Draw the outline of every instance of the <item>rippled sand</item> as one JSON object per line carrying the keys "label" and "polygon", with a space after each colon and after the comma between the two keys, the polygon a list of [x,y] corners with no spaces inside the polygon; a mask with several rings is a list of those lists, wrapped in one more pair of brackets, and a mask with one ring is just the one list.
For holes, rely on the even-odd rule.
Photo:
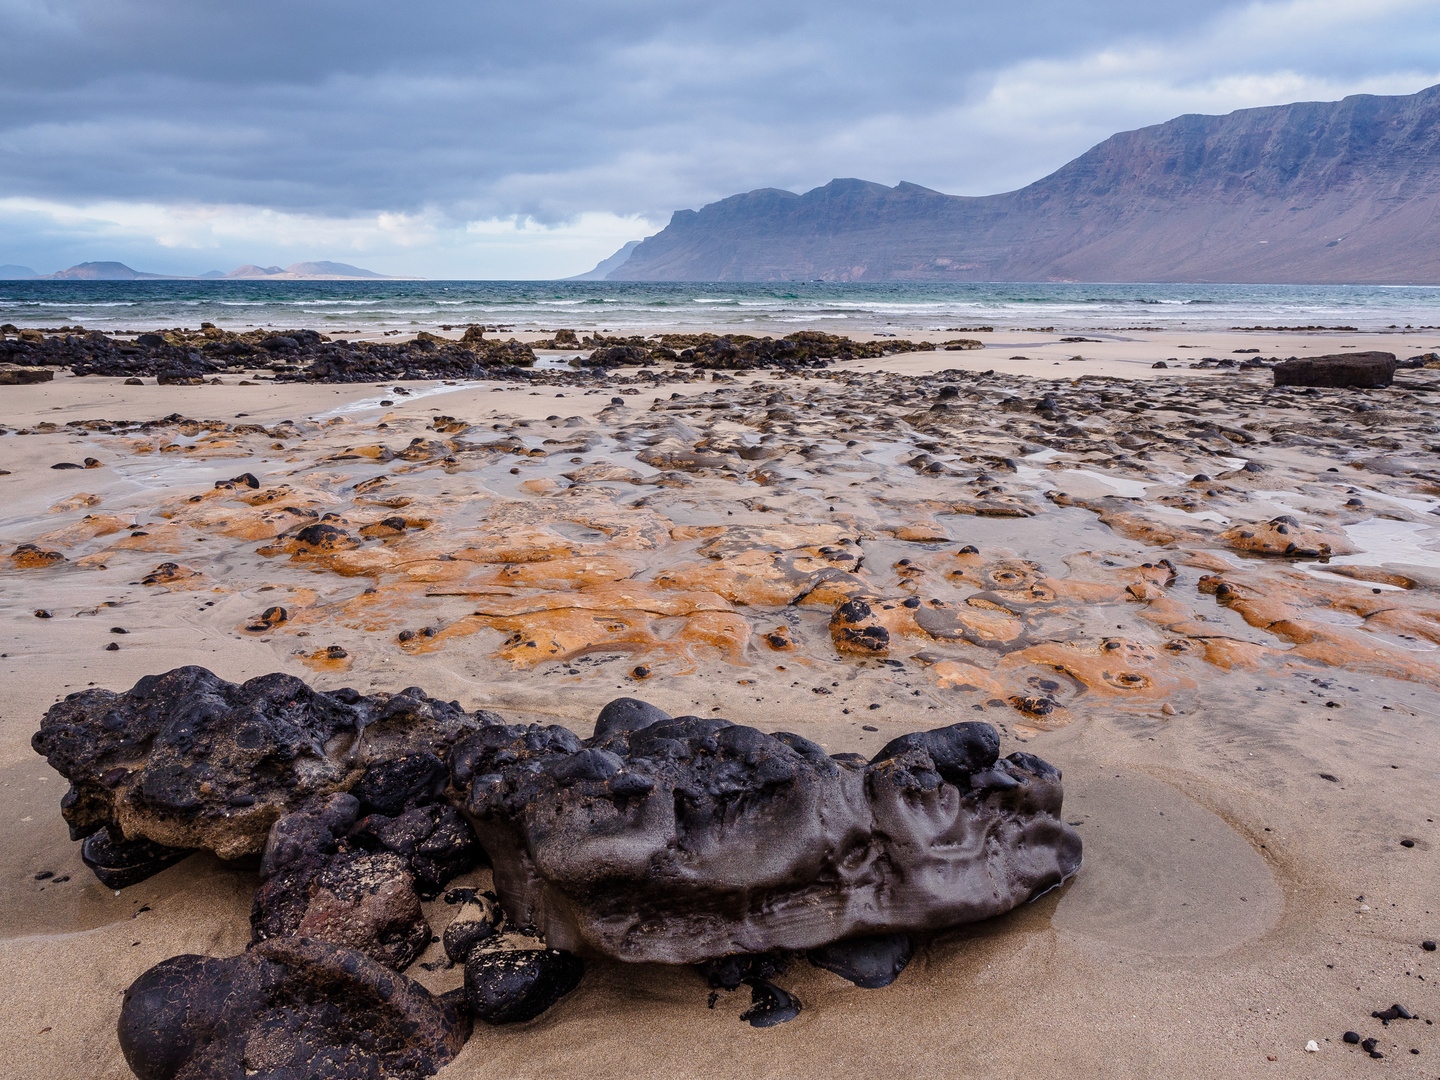
{"label": "rippled sand", "polygon": [[[586,388],[477,386],[287,386],[121,387],[117,380],[73,379],[3,390],[0,447],[0,651],[0,820],[6,821],[0,1032],[23,1076],[128,1076],[113,1033],[121,989],[149,965],[181,951],[233,954],[246,943],[253,873],[200,855],[116,896],[86,872],[57,812],[64,785],[27,746],[48,703],[88,684],[126,688],[140,675],[194,662],[233,680],[285,669],[324,689],[422,687],[430,694],[587,732],[600,705],[617,695],[801,734],[836,752],[872,753],[901,732],[979,717],[1065,771],[1067,815],[1086,839],[1086,866],[1068,886],[1009,916],[934,938],[892,988],[863,992],[816,968],[789,977],[806,1010],[785,1027],[757,1032],[736,1019],[749,998],[729,994],[708,1011],[704,981],[687,970],[593,965],[580,989],[531,1026],[479,1031],[443,1076],[810,1076],[821,1067],[847,1076],[1312,1075],[1374,1067],[1340,1047],[1346,1028],[1376,1035],[1388,1057],[1440,1065],[1434,1026],[1367,1019],[1396,1000],[1428,1017],[1440,965],[1418,942],[1440,935],[1434,892],[1440,621],[1440,370],[1403,370],[1389,391],[1273,391],[1268,373],[1156,371],[1136,344],[1119,343],[1082,362],[940,353],[845,365],[811,377],[669,378]],[[1335,351],[1335,339],[1289,340],[1290,351]],[[438,990],[460,973],[409,971]],[[1206,349],[1251,343],[1211,336]]]}

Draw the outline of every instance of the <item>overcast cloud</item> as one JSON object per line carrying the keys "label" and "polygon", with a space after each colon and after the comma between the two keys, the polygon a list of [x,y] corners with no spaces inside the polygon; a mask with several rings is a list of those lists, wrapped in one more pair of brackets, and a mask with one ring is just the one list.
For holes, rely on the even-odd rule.
{"label": "overcast cloud", "polygon": [[836,0],[556,2],[321,0],[0,0],[0,260],[48,272],[84,259],[118,259],[142,269],[180,274],[321,257],[359,263],[382,272],[440,277],[551,277],[580,272],[624,243],[661,228],[672,212],[764,185],[804,190],[842,175],[975,195],[1010,189],[1038,178],[1112,133],[1179,115],[1362,93],[1410,93],[1440,81],[1440,8],[1430,0],[1293,0],[1281,3],[1229,3],[1222,0],[921,0],[904,5]]}

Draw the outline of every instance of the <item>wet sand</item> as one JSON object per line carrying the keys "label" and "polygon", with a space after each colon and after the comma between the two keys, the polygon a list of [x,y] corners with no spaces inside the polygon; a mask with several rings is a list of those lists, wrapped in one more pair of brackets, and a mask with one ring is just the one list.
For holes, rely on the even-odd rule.
{"label": "wet sand", "polygon": [[[797,1021],[762,1031],[739,1022],[749,994],[727,994],[707,1010],[705,982],[690,970],[593,964],[579,989],[532,1024],[478,1031],[441,1077],[660,1076],[1074,1076],[1359,1075],[1383,1066],[1440,1077],[1438,960],[1418,943],[1440,935],[1436,853],[1440,587],[1440,370],[1403,370],[1387,391],[1272,391],[1269,373],[1151,367],[1156,360],[1305,355],[1376,347],[1410,356],[1435,344],[1416,335],[1122,334],[1081,343],[1007,332],[984,336],[986,349],[849,362],[808,377],[746,376],[619,387],[377,386],[283,385],[163,387],[92,378],[0,389],[0,648],[0,820],[6,821],[0,1031],[17,1076],[129,1076],[114,1035],[121,991],[147,967],[181,951],[233,955],[246,943],[254,874],[202,854],[115,895],[86,871],[58,813],[65,784],[28,747],[42,713],[58,696],[92,684],[122,690],[143,674],[199,663],[232,680],[287,670],[324,689],[421,687],[435,696],[587,732],[600,705],[617,695],[807,736],[833,752],[871,753],[901,732],[982,717],[1002,730],[1002,754],[1025,748],[1065,771],[1066,815],[1086,840],[1085,867],[1068,885],[1009,915],[932,938],[893,987],[867,992],[802,963],[784,981],[805,1005]],[[882,656],[847,652],[831,625],[836,607],[866,597],[891,643]],[[350,540],[333,550],[308,550],[293,535],[328,513]],[[1339,1042],[1350,1028],[1378,1038],[1383,1064]],[[416,966],[406,974],[444,991],[461,973]],[[1369,1014],[1395,1001],[1423,1018],[1383,1026]],[[256,621],[272,605],[290,616],[273,627]],[[260,486],[214,486],[248,471]]]}

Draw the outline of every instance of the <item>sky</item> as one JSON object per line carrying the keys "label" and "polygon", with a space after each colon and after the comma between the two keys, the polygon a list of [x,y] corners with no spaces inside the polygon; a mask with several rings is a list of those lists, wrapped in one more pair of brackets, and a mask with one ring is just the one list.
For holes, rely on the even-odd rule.
{"label": "sky", "polygon": [[181,274],[329,258],[396,275],[465,279],[554,278],[582,272],[624,244],[662,229],[671,213],[763,186],[802,191],[845,176],[975,195],[1014,189],[1045,175],[1111,134],[1178,116],[1363,93],[1408,94],[1440,82],[1440,5],[1433,0],[1294,0],[1236,3],[1214,0],[710,0],[410,0],[0,0],[0,262],[49,272],[86,260],[117,260],[149,272]]}

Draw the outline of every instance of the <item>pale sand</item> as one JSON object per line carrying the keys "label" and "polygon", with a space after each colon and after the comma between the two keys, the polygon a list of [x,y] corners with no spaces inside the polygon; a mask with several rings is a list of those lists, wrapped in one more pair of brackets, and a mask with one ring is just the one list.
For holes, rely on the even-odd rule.
{"label": "pale sand", "polygon": [[[1386,1066],[1412,1076],[1440,1076],[1440,1037],[1422,1019],[1383,1027],[1368,1015],[1398,1000],[1423,1017],[1440,1016],[1440,954],[1421,952],[1419,940],[1440,936],[1435,817],[1440,817],[1439,654],[1418,638],[1409,679],[1283,657],[1291,646],[1195,593],[1196,568],[1168,593],[1225,631],[1275,650],[1253,666],[1157,665],[1174,689],[1132,700],[1092,693],[1067,699],[1068,726],[1025,727],[1009,709],[1002,754],[1023,746],[1064,769],[1067,819],[1081,823],[1086,865],[1068,886],[1006,917],[944,934],[927,945],[892,988],[865,992],[802,962],[782,981],[806,1006],[795,1022],[759,1031],[736,1020],[749,995],[725,995],[710,1012],[703,982],[690,971],[592,964],[580,989],[532,1025],[479,1030],[441,1077],[945,1077],[1358,1076]],[[229,956],[245,946],[254,876],[202,854],[115,896],[86,871],[58,813],[65,785],[28,746],[49,703],[89,683],[122,690],[141,675],[196,662],[234,681],[285,669],[324,687],[420,687],[519,719],[556,718],[586,733],[600,703],[622,693],[805,735],[836,751],[872,752],[896,733],[972,717],[970,700],[912,664],[903,675],[826,656],[823,611],[802,617],[800,659],[749,653],[743,668],[702,650],[693,676],[665,668],[643,685],[614,675],[630,662],[567,679],[488,660],[500,636],[488,630],[418,653],[393,646],[407,594],[371,629],[342,607],[316,607],[309,647],[343,640],[355,663],[339,672],[302,664],[290,635],[245,635],[236,629],[277,594],[256,592],[267,573],[293,596],[311,571],[253,555],[257,542],[210,533],[178,554],[135,552],[106,571],[0,569],[0,822],[4,822],[0,1074],[21,1077],[128,1077],[114,1034],[121,991],[148,966],[183,951]],[[123,387],[118,380],[61,378],[50,384],[0,389],[0,427],[96,418],[150,420],[172,413],[269,425],[343,408],[331,449],[375,439],[374,423],[389,419],[388,442],[399,448],[441,412],[490,428],[490,417],[596,416],[612,394],[473,387],[361,412],[374,386]],[[157,501],[206,492],[240,465],[118,453],[106,437],[59,433],[0,438],[2,552],[93,513],[158,524]],[[1313,355],[1351,345],[1413,355],[1432,344],[1415,335],[1128,334],[1138,341],[1036,345],[1045,335],[995,334],[984,351],[907,355],[845,366],[911,374],[952,368],[1073,379],[1080,375],[1215,381],[1258,377],[1149,368],[1154,359],[1220,357],[1254,346],[1265,356]],[[1132,562],[1215,548],[1211,542],[1152,548],[1097,524],[1087,511],[1052,511],[1027,520],[944,517],[953,541],[938,548],[867,534],[875,570],[908,550],[921,563],[970,539],[986,553],[1007,546],[1065,577],[1063,557],[1086,548]],[[1257,587],[1285,588],[1318,627],[1373,596],[1368,583],[1306,581],[1287,568],[1236,561]],[[1269,467],[1262,486],[1287,491],[1323,525],[1345,496],[1317,494],[1332,460],[1278,445],[1259,454]],[[1072,616],[1092,639],[1105,632],[1159,643],[1145,604],[1100,605]],[[130,587],[145,567],[168,557],[205,569],[195,592]],[[269,483],[315,459],[324,431],[295,453],[258,451],[243,464]],[[509,459],[476,473],[413,475],[457,493],[498,489]],[[1348,470],[1342,482],[1423,502],[1429,482]],[[856,522],[887,485],[852,490],[838,477],[831,488]],[[1349,1027],[1379,1037],[1384,1064],[1339,1043]],[[740,499],[755,492],[732,482],[697,481],[696,497]],[[724,384],[805,391],[809,383],[760,374]],[[1440,608],[1421,568],[1407,597],[1422,613]],[[79,491],[102,496],[99,507],[52,514],[46,508]],[[48,465],[93,453],[107,464],[98,470],[52,472]],[[426,973],[408,972],[436,990],[457,985],[460,971]],[[1092,498],[1107,488],[1069,472],[1064,489]],[[1235,480],[1225,515],[1248,499],[1275,508]],[[109,545],[123,533],[67,548],[72,561]],[[711,393],[715,384],[663,385],[658,395]],[[884,706],[843,716],[839,696]],[[1367,494],[1372,510],[1425,521]],[[781,506],[796,521],[808,514],[798,493]],[[65,884],[32,880],[42,869],[71,877]],[[429,905],[436,933],[449,917],[443,905]],[[638,415],[657,393],[626,398]],[[897,512],[875,504],[870,512],[882,525]],[[1404,409],[1397,391],[1371,398]],[[637,554],[649,567],[675,555]],[[638,486],[622,498],[665,494]],[[146,489],[152,470],[169,489]],[[475,606],[454,601],[447,620]],[[560,469],[525,464],[534,477]]]}

